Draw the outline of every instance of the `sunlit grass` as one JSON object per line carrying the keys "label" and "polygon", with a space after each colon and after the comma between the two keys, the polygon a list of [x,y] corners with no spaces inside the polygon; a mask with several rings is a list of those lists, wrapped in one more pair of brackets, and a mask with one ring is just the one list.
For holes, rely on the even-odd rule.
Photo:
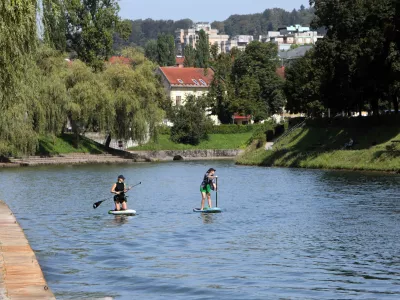
{"label": "sunlit grass", "polygon": [[[374,127],[365,129],[315,128],[306,128],[297,130],[274,145],[273,151],[266,151],[262,148],[258,149],[248,149],[242,156],[237,159],[238,164],[270,166],[335,169],[368,170],[375,170],[400,172],[400,143],[392,143],[393,140],[400,140],[400,129],[393,127]],[[344,149],[344,144],[348,141],[350,137],[355,141],[354,146],[350,149]]]}
{"label": "sunlit grass", "polygon": [[209,140],[203,141],[198,145],[194,146],[185,144],[178,144],[173,142],[169,139],[169,135],[160,135],[157,143],[151,142],[147,144],[141,146],[135,147],[130,148],[129,150],[137,151],[146,150],[185,150],[208,149],[245,149],[247,141],[251,138],[252,134],[251,131],[247,133],[231,134],[209,134]]}
{"label": "sunlit grass", "polygon": [[101,146],[90,140],[82,137],[80,137],[78,147],[74,147],[75,143],[75,136],[71,134],[64,134],[58,137],[54,136],[41,136],[39,140],[39,146],[37,154],[46,155],[66,154],[71,153],[82,153],[99,154],[105,152]]}

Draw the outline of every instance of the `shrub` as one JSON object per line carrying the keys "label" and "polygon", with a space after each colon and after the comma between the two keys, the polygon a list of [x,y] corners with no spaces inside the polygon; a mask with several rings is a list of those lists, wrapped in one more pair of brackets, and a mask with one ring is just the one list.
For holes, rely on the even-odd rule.
{"label": "shrub", "polygon": [[174,124],[171,130],[170,138],[173,142],[186,144],[197,145],[203,140],[208,140],[207,130],[211,125],[211,120],[205,115],[206,103],[203,97],[188,96],[184,105],[173,108],[171,120]]}

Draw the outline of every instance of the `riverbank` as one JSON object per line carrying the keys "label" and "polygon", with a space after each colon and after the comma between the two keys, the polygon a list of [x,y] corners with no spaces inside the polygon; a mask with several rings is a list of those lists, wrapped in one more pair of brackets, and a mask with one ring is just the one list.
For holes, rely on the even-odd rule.
{"label": "riverbank", "polygon": [[[246,149],[245,153],[236,160],[237,164],[248,165],[305,168],[358,170],[379,171],[400,173],[400,128],[393,126],[359,127],[323,127],[307,126],[305,127],[296,129],[273,145],[271,150],[265,150],[264,147],[257,148],[253,145]],[[350,139],[354,142],[349,146],[344,146],[349,143]]]}
{"label": "riverbank", "polygon": [[0,225],[2,229],[0,232],[0,299],[8,300],[19,299],[56,299],[47,284],[35,255],[28,242],[23,231],[19,225],[15,217],[5,202],[0,200]]}
{"label": "riverbank", "polygon": [[21,158],[9,158],[7,162],[0,163],[0,168],[9,168],[34,166],[53,165],[69,165],[92,164],[128,164],[148,162],[168,161],[195,160],[234,159],[243,152],[243,150],[235,149],[211,149],[207,150],[173,150],[151,151],[134,151],[126,152],[120,151],[121,155],[103,154],[73,153],[61,155],[49,156],[32,156]]}

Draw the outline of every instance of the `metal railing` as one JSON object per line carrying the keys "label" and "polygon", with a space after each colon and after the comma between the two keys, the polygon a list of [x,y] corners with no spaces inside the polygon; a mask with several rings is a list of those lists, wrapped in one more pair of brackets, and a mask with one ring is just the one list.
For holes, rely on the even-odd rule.
{"label": "metal railing", "polygon": [[302,127],[306,124],[306,118],[305,120],[299,123],[292,127],[280,136],[274,141],[274,145],[280,141],[282,139],[288,136],[289,135],[295,130]]}

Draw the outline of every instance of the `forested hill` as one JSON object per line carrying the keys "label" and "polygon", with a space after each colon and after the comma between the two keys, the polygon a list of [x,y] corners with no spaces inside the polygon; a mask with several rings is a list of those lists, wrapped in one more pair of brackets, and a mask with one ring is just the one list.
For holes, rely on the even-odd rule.
{"label": "forested hill", "polygon": [[[217,29],[221,32],[232,36],[237,35],[252,35],[256,36],[266,34],[268,31],[275,30],[282,26],[287,26],[296,24],[300,24],[304,26],[310,25],[314,15],[314,9],[302,6],[297,10],[295,9],[290,12],[279,8],[267,9],[262,13],[243,15],[233,15],[224,21],[214,21],[211,26]],[[157,39],[159,33],[165,33],[174,34],[176,29],[186,29],[191,27],[194,22],[189,19],[184,19],[176,21],[170,20],[154,20],[150,19],[142,20],[141,19],[131,21],[132,25],[132,32],[128,41],[124,41],[116,36],[114,45],[115,49],[125,45],[131,45],[144,46],[146,42],[152,39]]]}

